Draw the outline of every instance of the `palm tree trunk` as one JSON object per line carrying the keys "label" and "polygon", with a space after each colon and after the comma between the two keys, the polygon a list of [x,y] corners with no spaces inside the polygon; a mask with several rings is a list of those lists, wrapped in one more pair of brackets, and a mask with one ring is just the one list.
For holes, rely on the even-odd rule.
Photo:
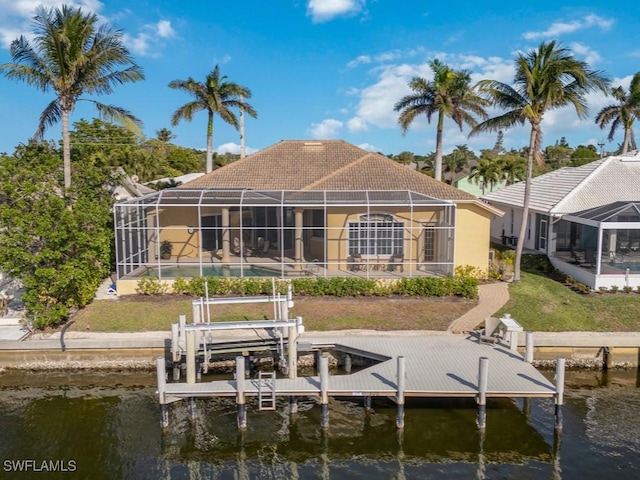
{"label": "palm tree trunk", "polygon": [[207,129],[207,141],[206,160],[206,164],[205,173],[209,173],[212,171],[213,163],[212,158],[213,152],[212,148],[213,140],[213,112],[209,112],[209,115]]}
{"label": "palm tree trunk", "polygon": [[438,116],[437,132],[436,141],[436,150],[434,170],[434,176],[435,180],[440,181],[442,180],[442,137],[443,133],[444,113],[443,111],[439,111]]}
{"label": "palm tree trunk", "polygon": [[69,122],[69,111],[64,109],[62,111],[62,128],[63,150],[63,161],[64,183],[64,194],[67,198],[70,196],[71,178],[70,149]]}
{"label": "palm tree trunk", "polygon": [[626,154],[628,150],[630,138],[630,128],[626,127],[625,126],[624,139],[622,147],[622,154]]}
{"label": "palm tree trunk", "polygon": [[537,142],[539,128],[537,124],[532,124],[529,149],[527,160],[525,186],[522,217],[516,250],[513,281],[518,283],[521,279],[521,259],[523,250],[523,246],[527,229],[532,178],[532,170]]}

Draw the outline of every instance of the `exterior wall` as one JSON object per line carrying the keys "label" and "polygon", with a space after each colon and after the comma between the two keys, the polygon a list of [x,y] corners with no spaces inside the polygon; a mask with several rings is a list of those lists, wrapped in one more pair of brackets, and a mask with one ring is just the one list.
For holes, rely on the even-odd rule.
{"label": "exterior wall", "polygon": [[[425,210],[413,210],[413,216],[407,207],[395,208],[384,207],[372,209],[368,212],[360,207],[347,208],[343,207],[327,208],[327,229],[326,233],[327,249],[327,269],[346,269],[348,256],[349,222],[358,222],[361,215],[369,213],[381,213],[394,215],[395,220],[404,222],[405,232],[404,250],[405,272],[415,269],[417,263],[423,260],[424,227],[428,222],[436,221],[441,211]],[[363,262],[388,262],[390,255],[379,258],[363,258]]]}
{"label": "exterior wall", "polygon": [[[504,204],[489,202],[496,207],[506,213],[501,217],[493,216],[491,220],[490,234],[491,240],[497,243],[502,243],[503,233],[506,238],[506,244],[515,247],[516,245],[515,240],[519,235],[522,218],[523,209],[520,207],[516,207]],[[529,222],[523,248],[533,250],[535,249],[535,212],[529,209]],[[514,237],[513,243],[511,237]]]}
{"label": "exterior wall", "polygon": [[[469,265],[486,272],[489,266],[490,234],[492,224],[493,225],[491,213],[474,204],[458,204],[456,214],[455,247],[455,267]],[[498,216],[497,223],[501,220]]]}

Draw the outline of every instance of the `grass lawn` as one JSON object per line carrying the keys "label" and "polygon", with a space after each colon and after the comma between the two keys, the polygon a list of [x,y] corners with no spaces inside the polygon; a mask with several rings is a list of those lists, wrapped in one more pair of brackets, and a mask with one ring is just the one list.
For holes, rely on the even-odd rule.
{"label": "grass lawn", "polygon": [[508,312],[527,330],[534,331],[640,331],[640,296],[636,293],[594,293],[587,295],[576,293],[564,285],[539,274],[522,272],[522,281],[509,287],[510,299],[503,309],[498,312],[498,316]]}
{"label": "grass lawn", "polygon": [[[302,317],[307,330],[318,331],[353,329],[368,329],[384,331],[399,330],[445,330],[450,323],[476,305],[478,301],[461,299],[378,297],[345,298],[323,297],[296,297],[289,315]],[[171,323],[178,322],[178,314],[186,314],[188,321],[192,316],[192,299],[188,297],[166,295],[157,297],[143,296],[130,296],[115,300],[97,300],[76,314],[70,330],[80,331],[84,330],[112,332],[170,330]],[[247,319],[254,320],[273,317],[273,306],[269,304],[246,304],[242,305],[221,305],[212,307],[210,313],[211,321],[231,321]]]}
{"label": "grass lawn", "polygon": [[[566,286],[539,274],[522,272],[522,281],[509,287],[511,300],[496,316],[508,312],[529,331],[640,331],[640,295],[636,293],[594,294],[587,295],[576,293]],[[331,297],[297,297],[290,315],[303,317],[306,328],[313,331],[352,329],[368,329],[384,331],[399,330],[445,330],[450,323],[476,305],[476,301],[459,299],[381,297],[337,298]],[[177,321],[179,313],[191,318],[192,299],[187,296],[132,296],[114,300],[98,300],[76,314],[71,330],[109,331],[113,332],[170,330],[170,324]],[[273,307],[269,304],[248,304],[244,305],[223,305],[212,307],[210,313],[212,321],[254,320],[266,317],[273,318]]]}

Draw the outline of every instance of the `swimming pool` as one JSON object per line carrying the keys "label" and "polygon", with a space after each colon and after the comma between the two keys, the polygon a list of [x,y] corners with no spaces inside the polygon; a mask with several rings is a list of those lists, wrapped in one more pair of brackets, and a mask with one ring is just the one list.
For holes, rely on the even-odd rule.
{"label": "swimming pool", "polygon": [[[271,269],[255,266],[248,266],[241,268],[238,266],[203,266],[202,272],[202,276],[237,277],[272,277],[281,275],[280,270]],[[161,276],[164,278],[175,278],[180,277],[184,278],[201,276],[199,266],[171,266],[161,267]],[[140,276],[159,277],[158,267],[153,267],[141,272]]]}

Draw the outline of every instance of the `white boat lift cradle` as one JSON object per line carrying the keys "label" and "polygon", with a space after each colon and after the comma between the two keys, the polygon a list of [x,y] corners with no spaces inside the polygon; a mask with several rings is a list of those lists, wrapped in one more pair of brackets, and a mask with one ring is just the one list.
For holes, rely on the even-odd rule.
{"label": "white boat lift cradle", "polygon": [[[562,431],[562,411],[564,388],[564,357],[556,360],[555,386],[530,364],[533,353],[532,335],[528,333],[525,358],[516,351],[517,335],[507,334],[509,344],[497,343],[490,345],[478,340],[451,334],[403,336],[384,335],[366,336],[352,335],[326,337],[304,334],[306,352],[313,351],[317,353],[318,376],[297,377],[298,342],[304,331],[301,318],[290,319],[288,310],[293,304],[290,289],[287,295],[274,294],[270,296],[202,299],[193,302],[193,323],[187,325],[185,316],[180,316],[180,322],[172,326],[172,354],[174,365],[183,360],[186,364],[186,382],[179,382],[179,369],[174,368],[173,382],[167,382],[166,357],[157,357],[158,395],[163,429],[169,425],[167,405],[187,398],[189,415],[195,417],[195,398],[235,397],[237,408],[237,424],[240,431],[247,428],[246,405],[248,396],[257,398],[259,410],[275,410],[277,397],[289,397],[289,413],[297,413],[297,397],[316,397],[321,405],[321,426],[324,431],[329,427],[329,397],[363,398],[365,409],[371,409],[371,397],[389,397],[397,404],[397,429],[404,429],[404,406],[406,397],[459,398],[475,398],[478,404],[477,427],[483,431],[486,426],[486,398],[555,398],[555,430]],[[242,354],[235,357],[235,379],[199,382],[196,359],[201,354],[205,359],[221,344],[209,337],[213,332],[234,329],[267,329],[272,332],[273,343],[267,348],[276,349],[288,378],[276,378],[275,372],[259,372],[256,378],[247,379],[245,365],[248,352],[261,345],[241,346],[234,351]],[[274,319],[233,322],[204,322],[204,306],[226,303],[251,303],[269,302],[274,304]],[[345,365],[353,354],[379,362],[352,374],[333,376],[329,375],[329,349],[345,354]],[[507,317],[503,325],[507,332],[518,331],[519,324]],[[232,352],[232,345],[226,343],[225,352]]]}

